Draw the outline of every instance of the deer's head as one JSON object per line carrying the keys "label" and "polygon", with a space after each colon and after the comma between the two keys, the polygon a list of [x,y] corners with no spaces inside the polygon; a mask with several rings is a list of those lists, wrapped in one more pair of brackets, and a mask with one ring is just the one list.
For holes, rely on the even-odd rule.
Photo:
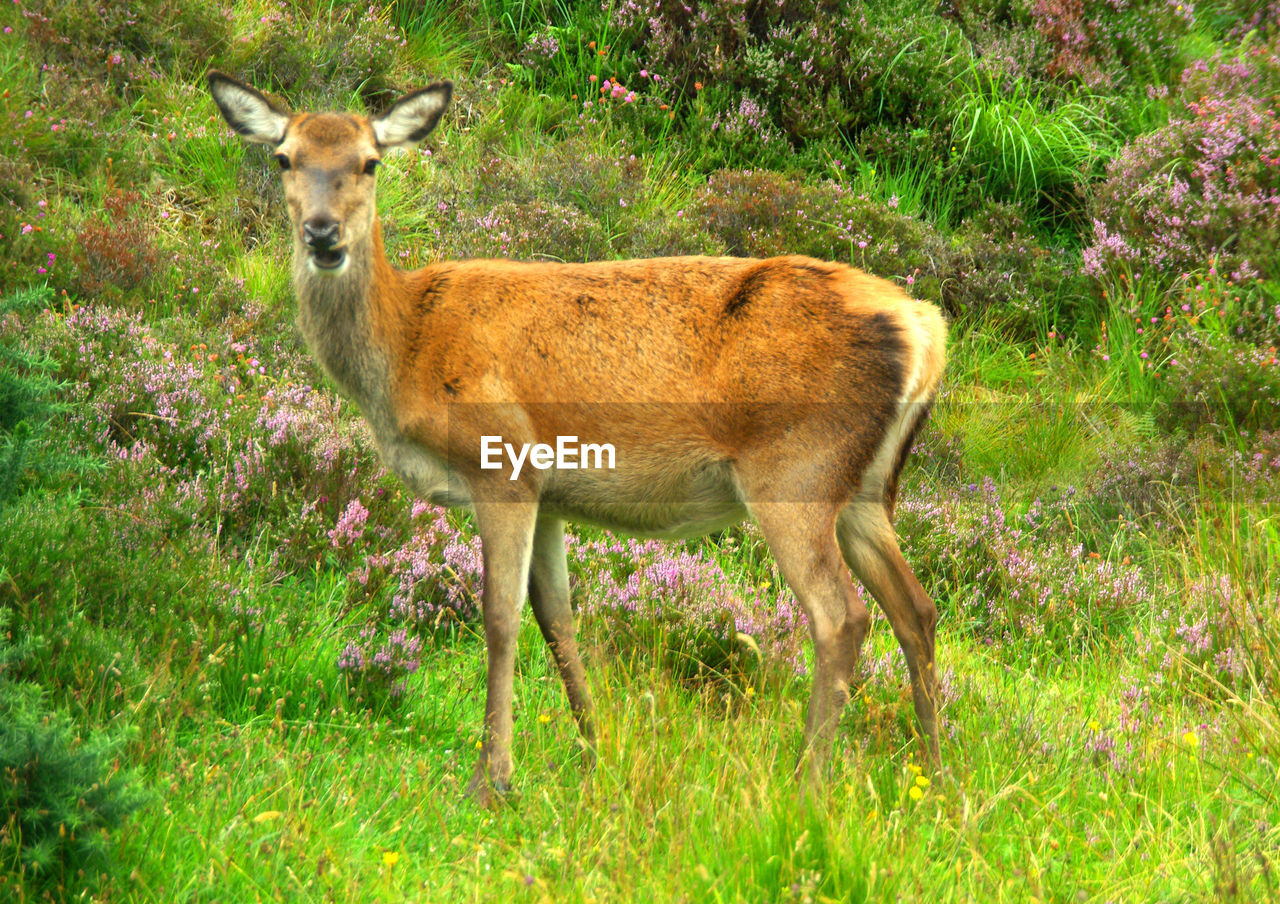
{"label": "deer's head", "polygon": [[452,84],[446,81],[406,94],[386,112],[372,118],[344,113],[289,113],[255,89],[224,74],[211,71],[207,78],[214,100],[229,125],[247,141],[269,145],[281,170],[286,202],[292,223],[296,253],[305,257],[308,268],[314,273],[339,275],[346,269],[349,251],[369,238],[375,216],[375,173],[385,151],[418,143],[434,129],[451,99]]}

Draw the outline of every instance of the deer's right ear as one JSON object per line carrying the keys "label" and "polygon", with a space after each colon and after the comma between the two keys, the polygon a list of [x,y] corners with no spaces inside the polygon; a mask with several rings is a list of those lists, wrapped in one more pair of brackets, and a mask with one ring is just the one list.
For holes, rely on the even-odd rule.
{"label": "deer's right ear", "polygon": [[283,140],[290,115],[275,104],[257,90],[221,72],[211,71],[207,76],[210,91],[221,113],[232,128],[248,141],[270,145],[279,145]]}

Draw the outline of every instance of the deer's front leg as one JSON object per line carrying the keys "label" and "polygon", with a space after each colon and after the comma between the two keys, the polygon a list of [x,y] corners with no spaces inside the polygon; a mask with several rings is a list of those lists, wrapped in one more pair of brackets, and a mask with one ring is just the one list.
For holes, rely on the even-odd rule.
{"label": "deer's front leg", "polygon": [[467,792],[483,805],[491,803],[494,792],[502,793],[510,788],[512,772],[513,702],[514,667],[521,609],[527,587],[533,537],[538,507],[534,502],[475,502],[476,521],[483,548],[484,579],[482,604],[487,653],[487,689],[483,746]]}

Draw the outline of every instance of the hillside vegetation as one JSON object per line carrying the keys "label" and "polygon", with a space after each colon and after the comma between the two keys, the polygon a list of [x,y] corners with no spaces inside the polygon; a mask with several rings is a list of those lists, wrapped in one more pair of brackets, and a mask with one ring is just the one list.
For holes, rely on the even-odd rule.
{"label": "hillside vegetation", "polygon": [[[1276,901],[1280,896],[1280,368],[1280,5],[1249,0],[867,0],[484,0],[357,3],[13,0],[0,18],[0,901]],[[311,362],[294,322],[286,216],[270,153],[230,134],[203,86],[208,67],[230,72],[298,108],[384,109],[399,93],[444,77],[456,83],[454,106],[423,149],[390,157],[377,178],[387,250],[405,268],[462,256],[578,261],[673,254],[804,254],[852,263],[941,305],[953,320],[946,386],[904,476],[897,518],[905,554],[939,606],[944,771],[921,772],[903,658],[878,612],[839,738],[830,789],[800,800],[792,775],[809,685],[804,618],[751,525],[695,542],[637,541],[579,528],[569,541],[574,600],[602,733],[597,766],[587,769],[553,664],[529,618],[517,661],[517,787],[501,808],[482,811],[463,796],[482,723],[484,645],[477,619],[482,557],[467,515],[415,503],[381,467],[361,419]]]}

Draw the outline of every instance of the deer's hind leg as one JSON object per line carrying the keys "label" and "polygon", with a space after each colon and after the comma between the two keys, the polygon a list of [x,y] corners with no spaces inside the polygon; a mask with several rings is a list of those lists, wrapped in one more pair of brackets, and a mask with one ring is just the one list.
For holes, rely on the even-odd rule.
{"label": "deer's hind leg", "polygon": [[815,785],[823,783],[839,717],[850,696],[849,688],[869,625],[869,611],[856,592],[836,541],[836,520],[839,508],[836,504],[800,502],[762,502],[750,506],[783,576],[806,614],[815,651],[813,682],[805,726],[805,745],[798,771],[807,764],[809,777]]}
{"label": "deer's hind leg", "polygon": [[885,612],[905,656],[912,685],[914,705],[928,760],[936,767],[940,762],[937,716],[938,684],[935,659],[935,634],[938,615],[935,604],[921,585],[902,554],[885,505],[881,500],[860,500],[852,503],[841,512],[837,524],[837,534],[842,554],[850,567]]}
{"label": "deer's hind leg", "polygon": [[542,634],[554,658],[565,687],[570,707],[589,754],[594,754],[596,735],[593,702],[586,682],[585,671],[576,641],[575,623],[570,601],[569,581],[563,535],[563,521],[557,518],[538,518],[533,540],[533,552],[529,578],[529,591],[531,606]]}

